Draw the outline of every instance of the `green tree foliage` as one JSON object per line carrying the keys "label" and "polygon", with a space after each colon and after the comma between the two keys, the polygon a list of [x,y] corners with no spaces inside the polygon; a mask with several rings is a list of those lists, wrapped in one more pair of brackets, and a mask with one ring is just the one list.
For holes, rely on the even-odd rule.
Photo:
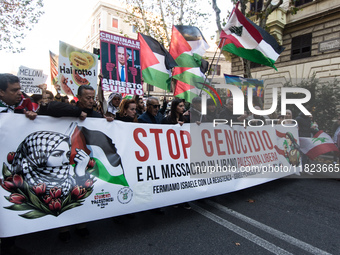
{"label": "green tree foliage", "polygon": [[151,36],[167,47],[169,47],[172,25],[195,25],[200,28],[207,24],[208,14],[202,11],[199,4],[201,0],[159,0],[155,1],[149,0],[126,0],[127,8],[127,14],[124,21],[134,26],[137,31]]}
{"label": "green tree foliage", "polygon": [[38,21],[41,16],[44,12],[40,10],[43,6],[42,0],[1,0],[0,5],[0,50],[3,50],[15,52],[21,52],[25,48],[20,46],[21,41],[25,38],[27,31],[31,30]]}
{"label": "green tree foliage", "polygon": [[[338,105],[339,107],[340,89],[340,83],[337,79],[325,81],[324,79],[317,79],[314,74],[311,78],[302,80],[298,83],[287,82],[283,87],[299,87],[307,89],[311,92],[311,100],[307,104],[312,110],[313,120],[317,122],[320,130],[324,130],[328,134],[332,135],[333,120],[338,116],[339,112]],[[302,94],[288,94],[288,98],[301,98],[306,97]],[[294,119],[298,115],[300,111],[298,108],[295,107],[291,109],[293,113]]]}

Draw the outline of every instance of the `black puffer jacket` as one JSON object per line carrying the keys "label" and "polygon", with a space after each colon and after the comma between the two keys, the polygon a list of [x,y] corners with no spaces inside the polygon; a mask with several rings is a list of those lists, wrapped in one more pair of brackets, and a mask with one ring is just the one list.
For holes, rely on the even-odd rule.
{"label": "black puffer jacket", "polygon": [[46,105],[41,105],[38,112],[39,115],[46,115],[56,117],[78,117],[80,116],[82,111],[86,112],[87,113],[87,117],[102,118],[101,114],[91,109],[80,108],[79,105],[75,106],[65,103],[56,101],[52,101]]}
{"label": "black puffer jacket", "polygon": [[309,116],[307,116],[301,112],[300,112],[296,120],[298,124],[299,132],[299,137],[310,137],[315,134],[316,134],[318,130],[314,129],[311,128],[312,122]]}

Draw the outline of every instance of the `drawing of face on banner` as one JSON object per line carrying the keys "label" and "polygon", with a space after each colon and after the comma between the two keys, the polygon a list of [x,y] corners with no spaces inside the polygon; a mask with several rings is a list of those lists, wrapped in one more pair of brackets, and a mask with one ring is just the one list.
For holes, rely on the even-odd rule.
{"label": "drawing of face on banner", "polygon": [[290,132],[286,132],[284,139],[285,137],[285,139],[283,143],[284,153],[284,155],[290,165],[297,166],[300,164],[300,155],[299,146],[296,141],[297,141],[293,134]]}
{"label": "drawing of face on banner", "polygon": [[[26,218],[33,219],[49,215],[57,216],[65,211],[73,208],[82,205],[84,201],[93,191],[94,185],[94,176],[98,176],[100,171],[102,175],[105,170],[101,163],[106,161],[102,156],[107,154],[109,158],[109,164],[105,164],[107,169],[110,165],[118,174],[120,179],[117,181],[114,176],[106,180],[108,182],[128,186],[124,176],[120,157],[116,152],[114,144],[109,140],[97,131],[88,130],[83,127],[79,127],[72,123],[68,132],[73,134],[69,136],[61,133],[50,131],[39,131],[31,133],[21,142],[16,151],[8,153],[7,160],[10,166],[4,165],[2,170],[3,174],[2,187],[11,193],[6,199],[14,204],[6,209],[17,210],[32,210],[19,216]],[[104,151],[99,151],[93,147],[93,141],[85,137],[93,135],[91,132],[96,132],[96,141],[102,142],[100,146],[107,149]],[[89,143],[89,147],[94,150],[89,150],[84,142],[85,140]]]}
{"label": "drawing of face on banner", "polygon": [[143,88],[141,84],[141,75],[140,56],[139,52],[140,46],[139,41],[103,32],[100,33],[101,45],[101,72],[103,76],[102,85],[103,90],[112,92],[130,94],[143,95]]}

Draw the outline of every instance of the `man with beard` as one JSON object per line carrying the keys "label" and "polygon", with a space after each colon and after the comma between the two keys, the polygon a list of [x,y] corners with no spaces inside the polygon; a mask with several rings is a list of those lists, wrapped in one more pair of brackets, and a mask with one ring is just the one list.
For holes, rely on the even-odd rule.
{"label": "man with beard", "polygon": [[17,113],[24,113],[29,119],[33,120],[36,118],[37,114],[24,108],[19,110],[15,109],[21,101],[22,99],[22,94],[21,90],[20,81],[18,77],[14,75],[10,74],[0,74],[0,112]]}

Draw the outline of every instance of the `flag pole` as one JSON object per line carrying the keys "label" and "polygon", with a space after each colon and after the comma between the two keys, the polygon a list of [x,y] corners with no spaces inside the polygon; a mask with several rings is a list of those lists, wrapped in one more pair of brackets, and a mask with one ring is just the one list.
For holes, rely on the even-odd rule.
{"label": "flag pole", "polygon": [[[210,72],[212,67],[212,63],[213,63],[216,56],[217,52],[218,49],[216,49],[214,56],[210,65],[210,67],[208,71],[209,74]],[[204,83],[201,88],[200,94],[200,98],[202,96],[202,92],[204,84],[206,83],[207,77],[206,75],[204,82]],[[218,64],[222,51],[222,48],[220,49],[220,53],[218,57],[215,65],[216,65],[217,68],[217,64]],[[212,73],[211,83],[213,79],[216,72],[216,68],[215,67],[213,74]],[[202,122],[202,119],[203,115],[201,114],[200,118],[200,122]],[[223,47],[225,40],[225,39],[224,37],[222,44]],[[211,84],[212,83],[208,84],[211,85]]]}
{"label": "flag pole", "polygon": [[[217,59],[216,66],[218,65],[219,60],[222,53],[222,49],[221,47],[220,53]],[[214,69],[214,71],[212,75],[211,81],[212,81],[216,73],[216,69]],[[222,44],[223,45],[226,39],[227,38],[224,38]]]}
{"label": "flag pole", "polygon": [[[218,48],[217,50],[216,48],[216,50],[211,63],[208,71],[208,75],[210,73],[212,66],[216,56]],[[218,63],[222,52],[222,48],[220,51],[220,53],[217,60],[216,65],[216,67]],[[214,70],[211,80],[213,79],[216,72],[216,70]],[[202,87],[200,91],[200,95],[201,97],[203,87]],[[204,82],[205,85],[207,78],[207,77],[206,75]],[[222,44],[223,45],[225,41],[225,39],[224,37]]]}

